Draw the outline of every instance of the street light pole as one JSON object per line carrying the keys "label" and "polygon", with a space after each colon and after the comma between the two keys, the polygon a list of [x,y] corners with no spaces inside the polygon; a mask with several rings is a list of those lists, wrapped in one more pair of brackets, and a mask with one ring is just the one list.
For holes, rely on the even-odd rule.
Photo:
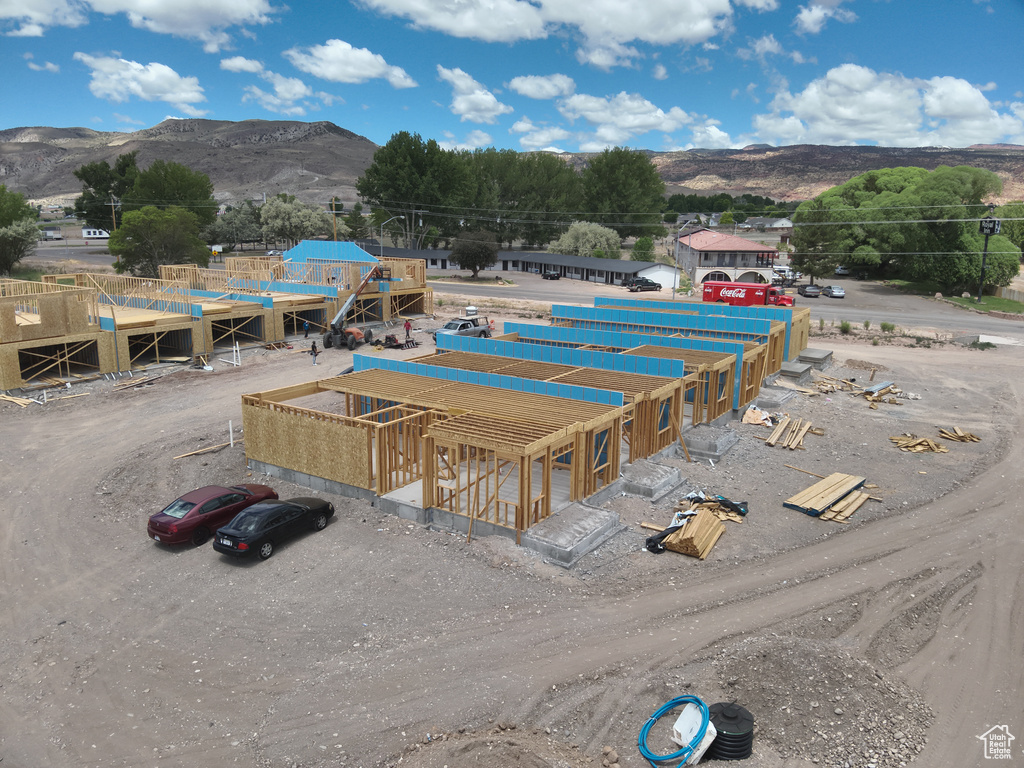
{"label": "street light pole", "polygon": [[405,219],[405,215],[396,215],[385,221],[380,225],[380,258],[383,259],[383,234],[385,225],[396,219]]}
{"label": "street light pole", "polygon": [[994,209],[994,204],[989,204],[989,215],[980,221],[980,233],[984,235],[984,246],[977,300],[978,305],[982,302],[982,295],[985,276],[989,236],[999,234],[1001,222],[993,217]]}

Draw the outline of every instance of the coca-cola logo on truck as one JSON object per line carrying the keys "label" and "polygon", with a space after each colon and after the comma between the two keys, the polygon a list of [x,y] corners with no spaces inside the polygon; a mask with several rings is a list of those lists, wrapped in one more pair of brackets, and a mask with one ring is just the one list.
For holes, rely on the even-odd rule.
{"label": "coca-cola logo on truck", "polygon": [[725,288],[721,290],[720,295],[724,297],[735,298],[744,298],[746,294],[746,289],[742,288]]}

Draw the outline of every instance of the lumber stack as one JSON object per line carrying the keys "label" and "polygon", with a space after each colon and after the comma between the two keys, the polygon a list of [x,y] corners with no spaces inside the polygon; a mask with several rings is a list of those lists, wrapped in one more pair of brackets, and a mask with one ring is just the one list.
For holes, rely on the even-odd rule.
{"label": "lumber stack", "polygon": [[[697,514],[689,518],[683,526],[668,536],[661,542],[665,549],[704,560],[725,531],[725,525],[709,509],[700,509]],[[641,527],[656,531],[665,531],[664,527],[642,522]]]}
{"label": "lumber stack", "polygon": [[915,435],[907,433],[899,436],[892,436],[889,438],[901,451],[919,453],[926,452],[945,453],[949,450],[946,446],[939,444],[928,438],[919,438]]}
{"label": "lumber stack", "polygon": [[13,396],[0,393],[0,401],[11,402],[23,408],[35,401],[31,399]]}
{"label": "lumber stack", "polygon": [[833,473],[783,502],[784,506],[802,511],[806,514],[817,517],[827,511],[852,492],[861,487],[865,482],[866,478],[840,473]]}
{"label": "lumber stack", "polygon": [[951,431],[944,428],[939,428],[939,436],[945,439],[960,442],[980,442],[981,439],[975,435],[964,431],[958,427],[954,427]]}

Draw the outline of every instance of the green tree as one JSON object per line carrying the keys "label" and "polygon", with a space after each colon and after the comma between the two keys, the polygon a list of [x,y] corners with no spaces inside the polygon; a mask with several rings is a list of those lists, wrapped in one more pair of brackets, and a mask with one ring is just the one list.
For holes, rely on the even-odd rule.
{"label": "green tree", "polygon": [[632,250],[631,257],[631,261],[653,262],[655,259],[653,239],[649,236],[644,236],[637,239]]}
{"label": "green tree", "polygon": [[403,215],[402,223],[406,245],[423,236],[432,226],[446,238],[456,235],[460,228],[457,212],[462,211],[472,198],[472,186],[469,166],[464,157],[455,152],[443,149],[433,140],[424,142],[419,135],[402,131],[393,135],[389,141],[375,152],[373,162],[356,182],[356,189],[366,205],[389,212],[390,216]]}
{"label": "green tree", "polygon": [[480,270],[493,265],[497,262],[498,244],[494,233],[483,230],[473,230],[462,233],[455,241],[449,257],[460,269],[468,269],[472,271],[472,277],[476,279]]}
{"label": "green tree", "polygon": [[0,274],[10,274],[15,265],[24,258],[32,254],[38,241],[39,232],[34,222],[28,218],[18,220],[7,226],[0,228]]}
{"label": "green tree", "polygon": [[606,150],[591,160],[582,175],[584,206],[589,215],[615,229],[621,238],[664,233],[660,221],[665,185],[654,166],[643,152],[618,147]]}
{"label": "green tree", "polygon": [[179,163],[156,160],[145,171],[139,171],[130,190],[122,196],[124,211],[137,210],[150,205],[159,208],[180,207],[192,212],[201,226],[209,225],[216,221],[219,205],[213,196],[213,186],[208,176]]}
{"label": "green tree", "polygon": [[22,194],[7,190],[6,185],[0,185],[0,227],[6,227],[18,221],[27,219],[33,221],[37,219],[38,213],[33,207],[29,205]]}
{"label": "green tree", "polygon": [[[976,218],[984,209],[983,200],[1001,191],[1001,181],[991,171],[963,166],[953,168],[941,166],[932,172],[919,168],[891,168],[865,173],[800,205],[794,215],[794,265],[815,277],[825,277],[840,264],[856,269],[876,269],[912,279],[934,281],[946,291],[955,291],[980,279],[980,249]],[[986,274],[986,283],[999,279],[1003,269],[1001,265]]]}
{"label": "green tree", "polygon": [[734,214],[730,211],[726,211],[722,213],[719,219],[719,227],[732,227],[735,222]]}
{"label": "green tree", "polygon": [[14,266],[25,257],[33,252],[39,237],[39,232],[35,222],[39,213],[27,202],[22,194],[6,190],[6,186],[0,184],[0,274],[10,274]]}
{"label": "green tree", "polygon": [[352,210],[345,216],[343,222],[346,228],[349,239],[354,240],[366,239],[370,236],[369,225],[366,218],[363,214],[363,208],[361,202],[356,202],[353,206]]}
{"label": "green tree", "polygon": [[116,266],[118,271],[145,277],[158,277],[160,264],[194,263],[204,267],[208,265],[209,251],[205,243],[199,236],[199,219],[193,212],[174,206],[163,209],[152,206],[147,206],[139,210],[126,211],[120,227],[111,234],[108,246],[111,253],[119,258]]}
{"label": "green tree", "polygon": [[554,253],[567,254],[590,257],[594,256],[616,259],[620,257],[621,242],[618,233],[614,230],[595,224],[587,222],[574,222],[563,235],[550,246],[549,250]]}
{"label": "green tree", "polygon": [[1007,238],[1019,249],[1024,250],[1024,201],[1014,201],[998,207],[994,213],[995,217],[1001,219],[1001,235]]}
{"label": "green tree", "polygon": [[298,202],[293,196],[281,194],[269,200],[260,209],[263,237],[269,241],[283,241],[292,246],[302,240],[331,235],[333,226],[330,214],[319,207]]}
{"label": "green tree", "polygon": [[118,156],[112,169],[106,161],[100,161],[84,165],[72,173],[83,185],[82,195],[76,198],[74,209],[75,215],[84,221],[87,227],[111,231],[119,226],[121,214],[118,203],[133,187],[139,171],[136,163],[137,151]]}
{"label": "green tree", "polygon": [[262,239],[259,211],[251,200],[246,200],[242,205],[231,208],[217,218],[215,222],[204,231],[206,240],[211,244],[222,243],[230,246],[232,250],[239,247],[244,247],[244,243],[253,243]]}

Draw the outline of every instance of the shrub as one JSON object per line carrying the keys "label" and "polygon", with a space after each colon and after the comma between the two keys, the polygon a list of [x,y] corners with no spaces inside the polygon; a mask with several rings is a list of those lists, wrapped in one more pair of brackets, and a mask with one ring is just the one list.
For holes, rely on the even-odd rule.
{"label": "shrub", "polygon": [[863,322],[863,326],[865,330],[869,330],[870,329],[871,321],[869,320],[864,320]]}
{"label": "shrub", "polygon": [[874,346],[878,346],[880,342],[878,337],[877,336],[872,338],[872,345]]}
{"label": "shrub", "polygon": [[891,333],[895,331],[895,325],[890,322],[882,322],[880,325],[881,330],[885,333]]}
{"label": "shrub", "polygon": [[842,320],[840,326],[840,332],[845,335],[851,334],[852,328],[851,323],[846,320]]}
{"label": "shrub", "polygon": [[820,330],[824,330],[825,324],[825,319],[823,318],[819,318],[819,328]]}

